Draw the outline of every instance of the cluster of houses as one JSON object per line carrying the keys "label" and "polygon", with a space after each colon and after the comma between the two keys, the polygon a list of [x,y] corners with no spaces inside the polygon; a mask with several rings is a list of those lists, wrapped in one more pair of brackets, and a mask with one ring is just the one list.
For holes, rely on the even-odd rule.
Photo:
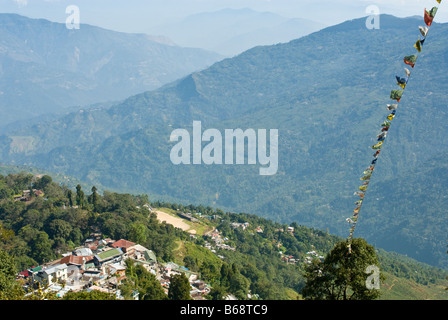
{"label": "cluster of houses", "polygon": [[297,264],[295,263],[299,262],[299,260],[293,256],[291,255],[284,255],[281,253],[282,255],[281,260],[289,264]]}
{"label": "cluster of houses", "polygon": [[[311,264],[312,261],[316,259],[319,259],[321,262],[324,258],[323,256],[318,254],[317,252],[313,250],[306,253],[307,255],[304,262],[307,264]],[[299,259],[292,255],[284,255],[280,250],[281,260],[289,264],[295,264],[300,262],[300,259]]]}
{"label": "cluster of houses", "polygon": [[33,195],[36,197],[42,197],[44,196],[44,192],[41,190],[34,189],[32,190],[24,190],[22,191],[22,195],[18,195],[14,196],[14,201],[22,201],[27,202],[31,200]]}
{"label": "cluster of houses", "polygon": [[[216,253],[216,249],[221,249],[225,250],[236,251],[236,248],[229,245],[224,242],[230,240],[227,238],[222,236],[221,232],[220,232],[216,229],[215,228],[212,232],[207,235],[207,238],[211,239],[209,240],[211,241],[205,241],[204,247],[210,250],[214,253]],[[222,258],[221,256],[218,257]]]}
{"label": "cluster of houses", "polygon": [[323,262],[324,256],[320,255],[315,251],[314,250],[312,251],[307,252],[307,256],[305,258],[305,263],[307,264],[311,264],[311,263],[314,259],[318,259]]}
{"label": "cluster of houses", "polygon": [[[290,233],[292,236],[294,233],[294,229],[295,231],[294,227],[289,226],[286,228],[286,232]],[[276,230],[278,232],[285,232],[285,229],[281,228]]]}
{"label": "cluster of houses", "polygon": [[242,223],[233,222],[229,225],[232,227],[236,229],[238,228],[242,228],[244,231],[249,225],[249,223],[248,222]]}
{"label": "cluster of houses", "polygon": [[[166,264],[159,263],[154,252],[138,244],[122,239],[117,241],[109,239],[102,239],[98,240],[88,239],[83,246],[62,255],[62,258],[40,266],[34,267],[19,273],[18,278],[24,280],[25,288],[30,293],[39,287],[48,292],[55,292],[57,296],[62,298],[67,292],[90,291],[95,290],[112,294],[118,299],[123,299],[121,294],[120,287],[126,277],[126,260],[131,259],[137,264],[143,265],[145,269],[154,274],[167,295],[172,274],[183,273],[188,277],[191,287],[190,296],[196,300],[202,300],[210,291],[210,286],[200,279],[199,274],[193,272],[182,266],[177,265],[171,262]],[[133,299],[139,300],[138,292],[134,292]]]}

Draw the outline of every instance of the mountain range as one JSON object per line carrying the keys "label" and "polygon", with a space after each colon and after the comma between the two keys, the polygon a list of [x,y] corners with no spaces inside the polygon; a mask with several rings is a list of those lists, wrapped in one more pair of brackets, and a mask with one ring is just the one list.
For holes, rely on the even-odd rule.
{"label": "mountain range", "polygon": [[201,48],[222,54],[226,56],[233,56],[259,45],[270,45],[283,42],[287,42],[300,37],[319,30],[325,27],[325,25],[311,20],[298,18],[287,18],[277,14],[269,12],[259,12],[248,8],[242,9],[232,9],[228,8],[212,12],[206,12],[190,15],[175,22],[167,23],[151,29],[151,34],[160,34],[168,37],[178,44],[184,47],[194,47]]}
{"label": "mountain range", "polygon": [[[1,162],[34,166],[73,176],[86,182],[129,192],[146,193],[153,199],[208,205],[236,212],[252,213],[282,222],[291,222],[322,229],[341,236],[348,236],[349,226],[345,219],[351,216],[356,198],[353,194],[361,183],[362,172],[369,166],[380,125],[389,113],[386,109],[391,89],[397,89],[395,76],[404,74],[403,57],[417,52],[413,46],[418,37],[418,26],[423,24],[422,18],[399,18],[382,14],[380,30],[367,30],[364,19],[351,20],[286,43],[253,48],[233,58],[226,59],[155,90],[140,93],[112,106],[78,111],[54,120],[11,132],[0,137]],[[448,46],[443,37],[448,25],[434,23],[417,65],[414,69],[376,168],[355,233],[385,250],[393,250],[438,267],[446,267],[446,177],[447,96],[448,83],[446,75]],[[201,121],[203,129],[279,129],[279,168],[276,176],[259,176],[257,165],[174,165],[170,160],[170,151],[174,144],[169,138],[175,128],[190,129],[194,120]]]}
{"label": "mountain range", "polygon": [[68,29],[65,24],[52,22],[42,19],[32,19],[14,14],[0,14],[0,127],[21,120],[48,114],[65,113],[67,107],[76,107],[121,100],[138,93],[155,89],[190,73],[204,68],[221,59],[221,55],[201,49],[187,48],[162,43],[156,38],[143,34],[130,34],[111,31],[97,27],[83,24],[79,29]]}

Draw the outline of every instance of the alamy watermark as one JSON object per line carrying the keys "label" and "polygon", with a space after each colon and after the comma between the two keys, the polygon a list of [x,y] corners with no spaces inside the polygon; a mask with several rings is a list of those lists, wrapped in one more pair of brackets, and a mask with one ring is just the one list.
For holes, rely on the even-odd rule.
{"label": "alamy watermark", "polygon": [[71,5],[66,8],[66,14],[70,15],[66,18],[66,28],[71,30],[72,29],[80,29],[80,10],[78,6],[74,5]]}
{"label": "alamy watermark", "polygon": [[380,29],[380,10],[378,6],[374,5],[371,5],[366,8],[366,13],[369,14],[369,15],[366,21],[366,25],[367,29],[371,30],[374,29]]}
{"label": "alamy watermark", "polygon": [[[178,165],[182,164],[187,165],[193,164],[198,165],[202,164],[209,165],[234,165],[232,164],[242,165],[246,164],[246,140],[247,142],[247,165],[254,165],[258,163],[262,166],[259,170],[259,175],[276,175],[278,168],[278,129],[273,129],[269,130],[269,154],[268,156],[267,137],[267,129],[258,129],[258,133],[253,129],[248,129],[244,131],[241,129],[225,129],[223,143],[223,136],[219,130],[215,129],[208,129],[202,132],[202,125],[201,121],[193,121],[192,138],[186,129],[176,129],[172,131],[170,138],[170,142],[179,142],[171,148],[170,159],[173,164]],[[203,148],[203,142],[207,143]]]}
{"label": "alamy watermark", "polygon": [[369,265],[371,266],[368,266],[365,272],[365,273],[369,275],[366,280],[366,285],[367,289],[371,290],[375,289],[379,290],[380,288],[380,270],[377,266],[373,265]]}

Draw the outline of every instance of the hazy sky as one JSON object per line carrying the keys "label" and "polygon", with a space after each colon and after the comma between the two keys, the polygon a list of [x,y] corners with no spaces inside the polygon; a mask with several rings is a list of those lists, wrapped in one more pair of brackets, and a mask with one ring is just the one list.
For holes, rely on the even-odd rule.
{"label": "hazy sky", "polygon": [[[153,27],[184,17],[190,14],[208,11],[214,11],[226,8],[250,8],[257,11],[268,11],[292,18],[306,18],[329,25],[333,25],[347,20],[367,16],[366,8],[371,5],[377,5],[381,13],[392,14],[401,17],[416,15],[422,15],[425,7],[430,8],[438,3],[434,0],[298,0],[126,0],[0,0],[0,12],[16,13],[33,18],[43,18],[58,22],[65,22],[67,15],[65,10],[68,5],[77,5],[80,10],[81,23],[85,23],[109,29],[126,32],[139,32],[153,34],[151,31]],[[436,18],[436,22],[448,22],[448,7],[443,0]]]}

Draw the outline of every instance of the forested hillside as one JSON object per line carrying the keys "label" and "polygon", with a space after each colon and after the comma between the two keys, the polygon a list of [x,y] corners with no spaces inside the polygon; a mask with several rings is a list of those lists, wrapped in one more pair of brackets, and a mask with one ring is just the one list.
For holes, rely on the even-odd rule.
{"label": "forested hillside", "polygon": [[[251,213],[283,223],[297,222],[302,225],[322,229],[343,237],[348,234],[347,217],[351,216],[360,176],[371,159],[373,152],[370,147],[387,112],[390,90],[396,88],[395,76],[404,74],[403,57],[413,53],[421,18],[399,18],[381,15],[381,30],[367,30],[364,18],[348,21],[285,44],[253,48],[232,59],[226,59],[201,72],[197,72],[157,90],[140,94],[110,108],[71,114],[50,123],[44,123],[0,137],[2,161],[15,164],[26,164],[73,176],[81,180],[135,194],[144,192],[154,199],[180,203],[200,203],[225,210]],[[445,253],[447,216],[443,193],[447,185],[443,173],[447,131],[446,76],[448,47],[443,37],[448,25],[434,23],[409,83],[378,163],[356,232],[385,250],[393,250],[439,267],[446,267],[447,257]],[[259,165],[174,165],[170,160],[170,133],[177,128],[191,129],[193,120],[201,121],[203,129],[279,129],[279,169],[275,176],[259,176]]]}
{"label": "forested hillside", "polygon": [[[49,175],[37,176],[25,173],[0,176],[0,248],[14,258],[16,269],[20,271],[55,259],[79,246],[94,232],[101,232],[104,236],[114,239],[127,239],[143,245],[153,251],[159,260],[166,262],[174,261],[200,274],[202,278],[212,284],[211,298],[218,298],[223,294],[231,293],[240,299],[247,299],[249,293],[255,294],[262,299],[298,299],[305,283],[304,268],[306,261],[322,260],[341,238],[320,230],[301,226],[296,223],[285,225],[250,214],[225,212],[211,207],[165,203],[149,200],[146,195],[135,196],[110,192],[98,193],[95,187],[85,191],[79,185],[76,189],[58,185]],[[387,277],[382,289],[386,298],[420,299],[424,297],[434,299],[443,299],[446,272],[400,255],[379,250],[378,255],[381,269]],[[156,210],[162,209],[175,214],[184,212],[190,213],[200,220],[194,225],[198,232],[195,236],[158,220],[155,213],[144,206],[149,204]],[[212,242],[211,231],[218,232],[227,245],[236,250],[216,249],[216,253],[207,249],[206,242]],[[393,283],[410,285],[420,288],[414,292],[393,289]],[[24,199],[18,199],[24,190],[43,191]]]}
{"label": "forested hillside", "polygon": [[130,34],[112,31],[89,25],[81,25],[79,29],[68,29],[64,23],[57,23],[42,19],[33,19],[15,14],[0,13],[0,87],[0,127],[5,125],[43,115],[62,114],[72,109],[86,107],[92,104],[119,101],[137,93],[155,89],[190,73],[207,67],[222,58],[219,54],[200,49],[186,48],[157,42],[146,34]]}

